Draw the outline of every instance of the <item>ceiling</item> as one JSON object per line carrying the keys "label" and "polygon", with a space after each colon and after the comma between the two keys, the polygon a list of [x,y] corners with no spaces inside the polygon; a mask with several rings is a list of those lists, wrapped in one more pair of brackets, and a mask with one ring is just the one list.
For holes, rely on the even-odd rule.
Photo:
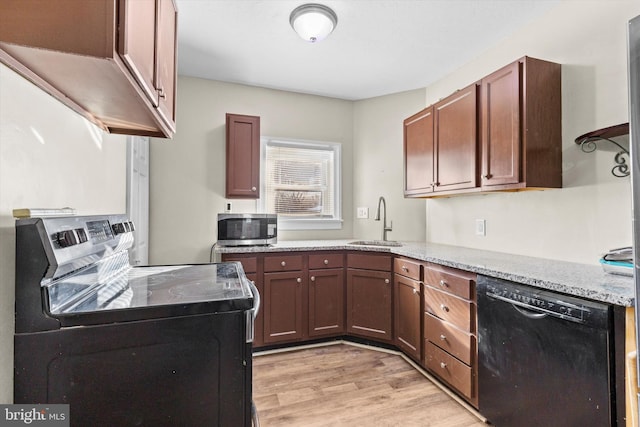
{"label": "ceiling", "polygon": [[338,26],[326,40],[313,44],[301,40],[289,25],[289,15],[294,8],[306,2],[302,0],[176,0],[179,13],[178,32],[178,73],[182,75],[352,100],[356,100],[425,87],[462,66],[557,4],[560,0],[315,0],[333,9],[338,17]]}

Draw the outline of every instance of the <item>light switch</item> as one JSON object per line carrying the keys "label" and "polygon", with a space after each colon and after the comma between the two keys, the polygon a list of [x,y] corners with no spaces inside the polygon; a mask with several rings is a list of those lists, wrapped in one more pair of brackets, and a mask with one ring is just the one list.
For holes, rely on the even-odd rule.
{"label": "light switch", "polygon": [[486,236],[486,220],[482,219],[476,219],[475,226],[475,234],[479,236]]}
{"label": "light switch", "polygon": [[367,219],[369,216],[368,211],[368,207],[358,207],[357,210],[357,218],[360,219]]}

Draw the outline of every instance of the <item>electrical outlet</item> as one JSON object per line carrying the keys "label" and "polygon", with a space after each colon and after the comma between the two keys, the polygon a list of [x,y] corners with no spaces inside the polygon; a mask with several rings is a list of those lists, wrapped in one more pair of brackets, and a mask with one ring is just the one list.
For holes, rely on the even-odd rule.
{"label": "electrical outlet", "polygon": [[482,219],[476,219],[475,222],[475,234],[479,236],[486,236],[486,220]]}
{"label": "electrical outlet", "polygon": [[230,213],[232,210],[232,203],[229,201],[228,200],[225,204],[225,211],[226,213]]}
{"label": "electrical outlet", "polygon": [[357,210],[357,218],[360,219],[367,219],[369,216],[368,211],[368,207],[358,207]]}

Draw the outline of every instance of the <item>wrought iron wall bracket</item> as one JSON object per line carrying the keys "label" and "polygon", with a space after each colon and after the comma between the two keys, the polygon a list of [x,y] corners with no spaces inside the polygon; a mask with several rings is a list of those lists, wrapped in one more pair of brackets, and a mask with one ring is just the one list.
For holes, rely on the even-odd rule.
{"label": "wrought iron wall bracket", "polygon": [[621,150],[615,154],[614,159],[616,165],[612,168],[611,173],[617,177],[624,177],[629,176],[630,172],[629,165],[627,161],[630,152],[620,144],[612,139],[619,136],[628,135],[629,131],[629,124],[625,123],[619,125],[606,128],[587,133],[575,139],[576,144],[579,144],[582,151],[586,153],[594,152],[597,148],[597,142],[606,141],[618,147]]}

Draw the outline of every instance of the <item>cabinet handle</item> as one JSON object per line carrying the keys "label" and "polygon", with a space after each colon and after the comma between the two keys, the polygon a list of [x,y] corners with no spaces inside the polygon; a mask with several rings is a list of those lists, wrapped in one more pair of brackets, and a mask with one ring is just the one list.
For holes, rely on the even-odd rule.
{"label": "cabinet handle", "polygon": [[385,279],[384,281],[386,285],[387,284],[389,283],[389,279]]}
{"label": "cabinet handle", "polygon": [[251,187],[251,191],[255,192],[257,189],[255,186],[253,187]]}
{"label": "cabinet handle", "polygon": [[446,341],[446,336],[443,334],[441,334],[440,337],[439,337],[441,341]]}
{"label": "cabinet handle", "polygon": [[446,287],[448,286],[447,282],[443,279],[441,279],[439,283],[441,285],[439,286]]}
{"label": "cabinet handle", "polygon": [[298,278],[296,279],[297,283],[301,283],[302,281],[302,279],[300,278]]}
{"label": "cabinet handle", "polygon": [[450,311],[449,306],[448,308],[445,304],[441,304],[440,307],[443,311],[448,312]]}
{"label": "cabinet handle", "polygon": [[286,262],[284,261],[282,261],[281,264],[282,267],[285,267],[286,266]]}
{"label": "cabinet handle", "polygon": [[446,369],[447,365],[445,362],[442,362],[441,361],[440,366],[442,369]]}
{"label": "cabinet handle", "polygon": [[326,259],[322,262],[326,265],[330,264],[329,263],[328,259]]}
{"label": "cabinet handle", "polygon": [[[311,276],[310,280],[313,282],[315,282],[315,276]],[[300,280],[299,278],[298,280]]]}

